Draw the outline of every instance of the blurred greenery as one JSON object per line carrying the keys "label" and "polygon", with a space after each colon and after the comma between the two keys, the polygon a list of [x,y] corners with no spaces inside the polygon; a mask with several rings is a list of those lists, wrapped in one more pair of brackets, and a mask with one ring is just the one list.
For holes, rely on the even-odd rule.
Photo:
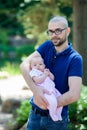
{"label": "blurred greenery", "polygon": [[[72,6],[71,2],[67,1],[67,5],[63,0],[57,0],[59,1],[53,0],[52,1],[46,0],[26,0],[13,1],[7,0],[3,0],[6,2],[4,2],[1,0],[0,3],[0,26],[1,28],[5,28],[9,30],[10,31],[10,35],[24,35],[26,36],[30,34],[34,35],[35,36],[40,34],[38,33],[42,33],[47,29],[47,25],[48,21],[52,16],[60,14],[63,15],[67,16],[69,22],[72,16]],[[48,7],[49,5],[49,9]],[[42,15],[43,14],[45,15]]]}
{"label": "blurred greenery", "polygon": [[[3,72],[4,71],[9,73],[9,75],[13,75],[20,74],[20,67],[19,69],[20,64],[24,58],[30,54],[34,51],[34,46],[36,45],[25,45],[17,47],[9,46],[3,44],[1,45],[0,46],[0,51],[3,52],[3,57],[1,58],[0,67],[0,71]],[[13,54],[13,56],[9,57],[9,51],[10,49]]]}
{"label": "blurred greenery", "polygon": [[[22,102],[20,108],[16,110],[16,120],[18,123],[23,125],[25,122],[26,124],[26,122],[28,118],[31,107],[30,103],[29,105],[29,100],[26,100]],[[24,118],[21,118],[22,117]]]}
{"label": "blurred greenery", "polygon": [[87,93],[86,95],[87,91],[87,87],[86,86],[82,86],[81,96],[79,100],[77,101],[79,102],[76,102],[70,105],[69,112],[70,118],[71,124],[70,122],[69,129],[72,130],[87,130],[87,113],[86,115],[87,111]]}
{"label": "blurred greenery", "polygon": [[[0,3],[0,58],[1,62],[0,63],[0,67],[6,64],[5,61],[8,62],[21,62],[21,58],[22,59],[33,52],[35,47],[36,47],[49,38],[48,37],[46,34],[47,26],[49,20],[52,16],[57,15],[59,14],[64,15],[68,18],[70,26],[72,27],[72,6],[70,2],[68,2],[67,1],[67,5],[65,4],[66,2],[65,2],[61,0],[58,1],[54,0],[51,1],[47,0],[19,0],[19,1],[1,0]],[[33,42],[29,43],[20,44],[20,46],[17,46],[17,45],[14,47],[10,40],[10,37],[14,37],[15,36],[19,36],[24,37],[30,39],[37,39],[37,42],[33,44],[31,43]],[[71,32],[69,39],[72,40],[72,34]],[[49,9],[48,7],[49,5]],[[67,13],[68,11],[68,15]]]}
{"label": "blurred greenery", "polygon": [[[12,75],[20,74],[21,72],[20,73],[19,63],[18,62],[16,63],[11,63],[7,61],[7,63],[5,60],[5,65],[2,67],[0,69],[1,72],[9,72],[7,73],[11,76]],[[2,76],[1,78],[3,78]]]}
{"label": "blurred greenery", "polygon": [[16,109],[13,114],[13,119],[12,120],[7,122],[6,127],[7,129],[12,130],[18,130],[19,129],[26,123],[30,112],[31,106],[29,103],[29,100],[26,100],[22,102],[20,108]]}
{"label": "blurred greenery", "polygon": [[0,43],[3,44],[7,44],[8,42],[8,30],[0,28]]}

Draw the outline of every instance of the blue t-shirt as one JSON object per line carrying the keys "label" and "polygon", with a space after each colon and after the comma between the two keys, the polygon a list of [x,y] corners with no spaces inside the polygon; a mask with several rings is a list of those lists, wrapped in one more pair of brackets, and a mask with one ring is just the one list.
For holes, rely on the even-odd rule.
{"label": "blue t-shirt", "polygon": [[[56,53],[56,51],[53,45],[52,41],[47,41],[45,42],[41,45],[39,46],[37,50],[40,54],[44,60],[44,62],[46,66],[47,69],[48,67],[53,74],[55,78],[54,80],[55,84],[55,86],[58,90],[62,94],[68,91],[69,90],[68,81],[68,77],[73,76],[77,76],[82,77],[82,58],[80,54],[75,50],[73,48],[71,43],[70,42],[68,48],[63,51],[59,53]],[[62,116],[67,116],[68,114],[68,106],[65,106],[63,107]]]}

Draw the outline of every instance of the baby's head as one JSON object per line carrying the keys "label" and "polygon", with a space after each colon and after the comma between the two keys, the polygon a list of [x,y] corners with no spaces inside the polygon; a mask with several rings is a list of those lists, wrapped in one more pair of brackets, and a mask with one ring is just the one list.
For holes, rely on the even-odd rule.
{"label": "baby's head", "polygon": [[39,56],[35,57],[33,57],[30,62],[30,69],[37,69],[43,71],[44,71],[45,67],[45,65],[43,59]]}

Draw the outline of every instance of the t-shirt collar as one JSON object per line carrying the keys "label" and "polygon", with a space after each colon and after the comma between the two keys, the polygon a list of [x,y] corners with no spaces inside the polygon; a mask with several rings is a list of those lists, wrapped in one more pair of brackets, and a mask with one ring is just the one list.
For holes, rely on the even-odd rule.
{"label": "t-shirt collar", "polygon": [[57,54],[55,55],[64,55],[68,53],[68,51],[69,53],[72,47],[72,43],[68,43],[68,47],[64,50],[61,52],[56,53],[56,51],[54,47],[53,45],[54,52]]}

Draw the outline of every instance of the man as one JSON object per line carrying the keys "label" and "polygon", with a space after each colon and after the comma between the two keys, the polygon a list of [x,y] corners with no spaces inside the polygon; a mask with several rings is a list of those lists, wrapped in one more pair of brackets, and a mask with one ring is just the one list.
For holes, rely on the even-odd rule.
{"label": "man", "polygon": [[[22,64],[20,66],[22,73],[26,81],[33,93],[34,97],[31,101],[32,107],[27,125],[27,130],[67,130],[68,120],[68,105],[78,100],[80,96],[81,87],[82,81],[82,58],[80,54],[75,50],[73,48],[71,43],[68,43],[68,37],[70,32],[70,28],[68,27],[68,23],[66,19],[65,18],[60,16],[56,16],[50,20],[48,25],[48,29],[47,33],[48,33],[51,40],[44,42],[33,54],[24,60]],[[38,58],[36,57],[41,56],[44,60],[46,67],[50,69],[50,70],[53,74],[55,78],[54,80],[56,89],[58,89],[62,95],[59,97],[58,98],[58,106],[56,107],[60,107],[63,106],[62,114],[62,121],[52,121],[49,115],[48,110],[46,110],[48,105],[49,105],[47,101],[44,96],[44,92],[45,93],[51,94],[46,90],[42,88],[44,87],[36,87],[34,83],[29,76],[28,71],[29,73],[29,60],[34,57]],[[36,106],[41,106],[42,109],[40,109]]]}

